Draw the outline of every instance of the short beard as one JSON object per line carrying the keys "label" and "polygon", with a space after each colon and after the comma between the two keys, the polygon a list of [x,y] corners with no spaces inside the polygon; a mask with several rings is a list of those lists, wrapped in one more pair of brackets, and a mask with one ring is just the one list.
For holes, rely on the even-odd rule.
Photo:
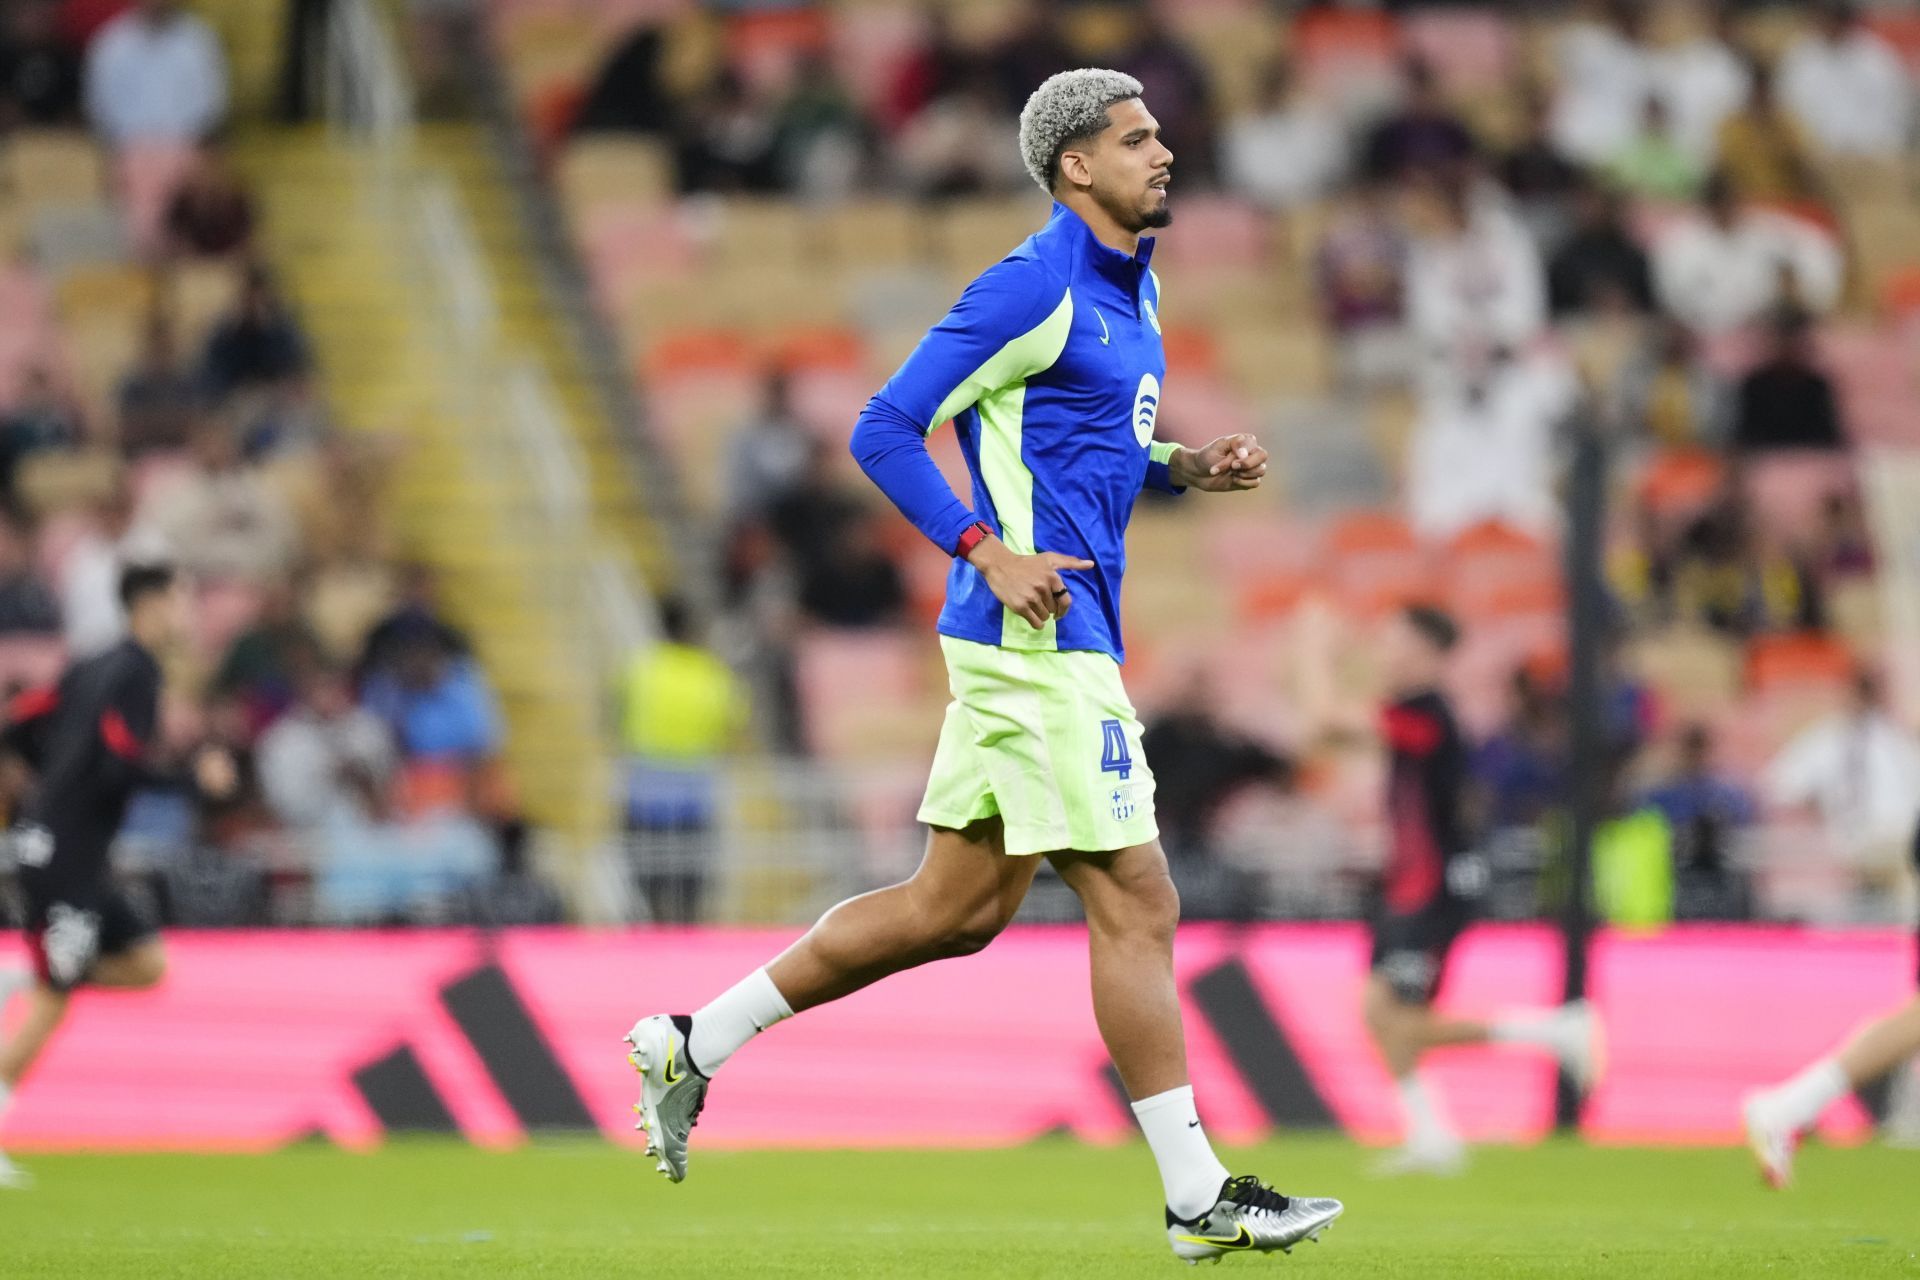
{"label": "short beard", "polygon": [[1141,215],[1141,230],[1166,228],[1173,222],[1173,212],[1169,201],[1164,201],[1158,209]]}

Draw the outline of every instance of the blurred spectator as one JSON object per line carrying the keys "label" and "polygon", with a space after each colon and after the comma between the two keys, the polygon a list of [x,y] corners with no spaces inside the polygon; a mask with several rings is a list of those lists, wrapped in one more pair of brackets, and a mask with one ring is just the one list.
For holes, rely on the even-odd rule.
{"label": "blurred spectator", "polygon": [[773,167],[782,190],[804,198],[830,200],[845,197],[858,185],[864,170],[869,140],[868,127],[856,103],[824,54],[802,57],[788,92],[774,113],[772,152]]}
{"label": "blurred spectator", "polygon": [[1786,307],[1771,320],[1762,359],[1738,384],[1731,441],[1736,449],[1751,452],[1773,449],[1844,449],[1846,444],[1833,383],[1816,365],[1811,322],[1804,312]]}
{"label": "blurred spectator", "polygon": [[[1553,531],[1560,513],[1554,485],[1553,446],[1555,432],[1573,402],[1577,387],[1568,370],[1550,356],[1516,360],[1496,350],[1488,350],[1474,363],[1460,357],[1426,381],[1407,451],[1407,500],[1410,522],[1424,538],[1443,539],[1485,521],[1498,521],[1539,535]],[[1471,468],[1460,465],[1465,457],[1475,459]]]}
{"label": "blurred spectator", "polygon": [[10,522],[0,520],[0,636],[29,635],[58,635],[61,630],[60,608],[53,592],[34,569],[29,541],[21,530]]}
{"label": "blurred spectator", "polygon": [[665,85],[663,67],[667,43],[665,29],[653,23],[638,27],[620,43],[606,59],[587,92],[573,126],[576,133],[607,131],[665,133],[675,120],[673,100]]}
{"label": "blurred spectator", "polygon": [[1278,60],[1263,71],[1258,100],[1251,110],[1235,115],[1223,129],[1222,165],[1225,182],[1239,193],[1269,208],[1284,209],[1313,204],[1330,194],[1349,166],[1349,145],[1342,122],[1334,111],[1312,94],[1298,87],[1289,64]]}
{"label": "blurred spectator", "polygon": [[845,483],[838,468],[841,451],[817,440],[809,442],[806,468],[766,510],[768,524],[782,548],[795,563],[802,566],[823,561],[843,530],[864,517],[865,508],[860,494]]}
{"label": "blurred spectator", "polygon": [[1361,147],[1361,169],[1374,180],[1398,181],[1419,174],[1453,177],[1476,154],[1474,139],[1459,116],[1446,104],[1435,71],[1423,60],[1411,57],[1402,66],[1403,99],[1398,108],[1372,127]]}
{"label": "blurred spectator", "polygon": [[1539,253],[1530,236],[1492,192],[1457,176],[1423,181],[1408,188],[1405,196],[1413,238],[1407,273],[1407,307],[1413,333],[1426,355],[1444,365],[1461,361],[1485,363],[1492,352],[1515,352],[1542,334],[1547,320],[1545,276]]}
{"label": "blurred spectator", "polygon": [[243,465],[230,424],[213,418],[197,426],[191,441],[190,467],[151,496],[142,523],[163,539],[182,569],[202,576],[243,579],[263,584],[281,579],[294,564],[296,531],[289,511],[256,467]]}
{"label": "blurred spectator", "polygon": [[68,656],[72,660],[84,659],[113,646],[125,632],[125,619],[118,592],[121,572],[125,564],[164,558],[164,545],[140,546],[133,532],[136,506],[131,487],[121,480],[95,507],[90,523],[69,548],[64,560],[61,599]]}
{"label": "blurred spectator", "polygon": [[1862,504],[1856,495],[1848,492],[1829,493],[1822,504],[1820,522],[1807,553],[1810,566],[1825,588],[1831,588],[1842,583],[1872,576],[1876,561],[1873,542]]}
{"label": "blurred spectator", "polygon": [[1553,55],[1559,92],[1555,112],[1555,135],[1563,152],[1579,161],[1596,165],[1620,150],[1632,137],[1648,96],[1656,87],[1654,63],[1642,40],[1643,9],[1633,0],[1601,0],[1580,19],[1563,27],[1555,37]]}
{"label": "blurred spectator", "polygon": [[212,677],[209,690],[215,697],[235,701],[244,710],[250,732],[257,735],[292,704],[299,676],[322,663],[323,647],[304,615],[303,581],[278,581],[266,587],[257,618],[232,641]]}
{"label": "blurred spectator", "polygon": [[1470,769],[1486,804],[1485,825],[1491,830],[1536,826],[1566,802],[1569,729],[1566,707],[1560,695],[1524,666],[1515,667],[1509,682],[1509,705],[1504,723],[1474,753]]}
{"label": "blurred spectator", "polygon": [[1609,157],[1605,168],[1608,180],[1630,195],[1659,200],[1686,200],[1696,196],[1706,175],[1695,151],[1683,144],[1670,126],[1668,108],[1659,97],[1650,97],[1645,105],[1640,129],[1628,143]]}
{"label": "blurred spectator", "polygon": [[1701,213],[1670,229],[1654,246],[1654,273],[1657,292],[1665,309],[1704,337],[1730,335],[1761,319],[1790,292],[1792,301],[1816,313],[1828,311],[1837,302],[1843,280],[1842,256],[1827,235],[1805,223],[1774,211],[1745,208],[1732,184],[1716,174],[1703,189]]}
{"label": "blurred spectator", "polygon": [[1771,632],[1818,629],[1824,622],[1824,602],[1814,577],[1773,539],[1762,537],[1736,482],[1728,484],[1721,497],[1683,530],[1672,549],[1656,549],[1652,577],[1657,591],[1666,599],[1670,615],[1684,622],[1698,622],[1737,640]]}
{"label": "blurred spectator", "polygon": [[1592,844],[1592,880],[1594,909],[1599,917],[1619,929],[1658,929],[1673,920],[1675,889],[1673,832],[1660,808],[1633,796],[1629,785],[1631,758],[1621,753],[1608,764],[1606,783],[1606,816],[1594,832]]}
{"label": "blurred spectator", "polygon": [[102,27],[88,49],[85,67],[85,94],[89,117],[96,130],[112,145],[201,142],[220,125],[227,108],[227,74],[223,55],[213,29],[178,0],[139,0],[138,4]]}
{"label": "blurred spectator", "polygon": [[302,383],[311,370],[311,358],[305,337],[268,270],[256,265],[247,268],[237,308],[213,327],[202,361],[201,379],[211,394],[221,397],[242,389],[291,387]]}
{"label": "blurred spectator", "polygon": [[1848,705],[1795,735],[1765,769],[1760,788],[1767,803],[1784,808],[1811,808],[1818,814],[1834,852],[1845,860],[1867,885],[1888,886],[1904,874],[1909,845],[1920,810],[1920,739],[1886,710],[1880,680],[1864,668],[1854,677]]}
{"label": "blurred spectator", "polygon": [[415,561],[400,568],[399,599],[394,608],[379,620],[367,634],[355,671],[357,681],[363,682],[374,675],[390,671],[397,660],[402,642],[419,631],[429,632],[442,649],[456,658],[465,658],[471,655],[471,644],[464,634],[446,621],[440,602],[437,576],[430,565]]}
{"label": "blurred spectator", "polygon": [[251,241],[255,219],[253,200],[221,149],[210,144],[200,147],[195,162],[172,193],[163,211],[162,228],[170,251],[188,257],[224,257],[244,250]]}
{"label": "blurred spectator", "polygon": [[1651,325],[1637,349],[1630,354],[1611,390],[1613,419],[1631,431],[1667,447],[1717,446],[1724,442],[1730,430],[1731,403],[1728,388],[1699,360],[1696,342],[1685,325],[1663,317]]}
{"label": "blurred spectator", "polygon": [[953,88],[936,97],[901,130],[895,147],[904,180],[912,192],[926,198],[943,198],[1018,190],[1027,177],[1017,149],[1006,145],[1004,140],[1018,128],[1014,117],[1003,114],[990,81],[983,75],[968,75]]}
{"label": "blurred spectator", "polygon": [[637,846],[639,883],[654,921],[690,923],[701,919],[717,802],[715,791],[720,764],[746,724],[745,693],[726,663],[704,646],[686,602],[670,596],[660,602],[661,639],[635,654],[626,668],[621,693],[621,742],[628,758],[626,827],[643,838]]}
{"label": "blurred spectator", "polygon": [[1215,176],[1217,146],[1213,106],[1206,69],[1169,28],[1159,9],[1141,5],[1135,12],[1134,38],[1107,63],[1132,75],[1143,84],[1143,100],[1150,104],[1161,129],[1160,139],[1172,153],[1187,187],[1211,184]]}
{"label": "blurred spectator", "polygon": [[1521,137],[1499,161],[1497,173],[1500,180],[1515,201],[1519,215],[1539,244],[1551,250],[1565,233],[1570,217],[1569,202],[1584,185],[1582,171],[1562,150],[1553,133],[1552,99],[1537,85],[1530,84],[1521,89],[1523,121]]}
{"label": "blurred spectator", "polygon": [[476,663],[448,651],[439,632],[430,625],[415,623],[392,636],[392,661],[367,676],[362,688],[362,703],[391,728],[405,758],[462,765],[478,765],[494,760],[501,746],[501,729],[493,692]]}
{"label": "blurred spectator", "polygon": [[1801,34],[1786,51],[1779,65],[1779,95],[1817,148],[1829,155],[1889,158],[1899,155],[1908,143],[1914,99],[1906,68],[1897,52],[1862,21],[1856,5],[1845,0],[1829,0],[1820,5],[1816,27]]}
{"label": "blurred spectator", "polygon": [[1747,914],[1745,884],[1735,864],[1735,846],[1740,834],[1758,818],[1757,804],[1745,787],[1713,769],[1713,738],[1705,725],[1691,724],[1681,731],[1670,776],[1650,787],[1644,800],[1663,814],[1671,832],[1676,873],[1676,915],[1682,919],[1741,918]]}
{"label": "blurred spectator", "polygon": [[1282,788],[1292,784],[1293,762],[1269,747],[1218,722],[1209,709],[1213,701],[1203,674],[1195,673],[1182,695],[1146,725],[1142,740],[1143,754],[1154,763],[1157,813],[1166,850],[1175,863],[1211,858],[1219,815],[1233,798],[1250,786],[1263,785]]}
{"label": "blurred spectator", "polygon": [[840,525],[815,558],[799,564],[799,606],[814,620],[833,626],[853,628],[889,626],[901,621],[909,599],[903,574],[881,540],[879,520],[865,513]]}
{"label": "blurred spectator", "polygon": [[1657,50],[1652,56],[1654,85],[1672,136],[1691,159],[1696,170],[1702,172],[1713,164],[1722,123],[1748,103],[1752,84],[1752,72],[1734,25],[1735,8],[1724,0],[1709,0],[1710,23],[1693,31],[1686,39]]}
{"label": "blurred spectator", "polygon": [[731,514],[735,520],[757,519],[782,501],[806,477],[817,445],[792,409],[790,379],[784,370],[770,367],[762,377],[760,408],[753,419],[735,435],[738,463],[732,470]]}
{"label": "blurred spectator", "polygon": [[1018,24],[1005,35],[993,51],[989,63],[994,72],[1003,109],[1017,116],[1034,89],[1053,74],[1082,64],[1062,31],[1062,7],[1052,4],[1020,6]]}
{"label": "blurred spectator", "polygon": [[80,57],[59,28],[59,0],[16,0],[0,14],[0,127],[69,125],[77,122],[80,114]]}
{"label": "blurred spectator", "polygon": [[1772,71],[1756,64],[1752,78],[1752,91],[1746,106],[1723,121],[1719,135],[1718,162],[1738,197],[1750,201],[1790,204],[1818,200],[1822,192],[1804,130],[1776,98]]}
{"label": "blurred spectator", "polygon": [[158,307],[148,314],[138,361],[120,380],[116,394],[118,413],[118,444],[123,455],[136,459],[149,452],[178,450],[187,444],[200,407],[199,383],[180,359],[170,316]]}
{"label": "blurred spectator", "polygon": [[1388,207],[1389,189],[1383,184],[1361,182],[1337,208],[1314,255],[1314,278],[1321,316],[1336,342],[1344,381],[1363,385],[1405,379],[1409,358],[1405,325],[1405,275],[1410,249],[1407,239]]}
{"label": "blurred spectator", "polygon": [[445,912],[453,895],[477,888],[495,869],[499,859],[483,828],[457,810],[407,818],[395,815],[390,798],[398,777],[393,742],[386,723],[353,704],[347,680],[337,671],[316,667],[301,675],[298,705],[277,721],[260,742],[259,763],[262,785],[272,810],[289,829],[308,840],[317,865],[316,892],[321,918],[341,922],[385,922]]}
{"label": "blurred spectator", "polygon": [[296,701],[259,739],[258,766],[264,795],[276,819],[295,832],[386,820],[390,811],[390,795],[397,766],[397,754],[385,723],[353,702],[351,686],[342,673],[318,664],[307,667],[295,682]]}
{"label": "blurred spectator", "polygon": [[724,71],[690,101],[675,135],[677,180],[682,192],[769,192],[777,188],[774,160],[774,123],[771,106],[749,89],[744,80],[732,71]]}
{"label": "blurred spectator", "polygon": [[22,507],[17,487],[23,462],[41,452],[72,450],[80,446],[84,434],[77,406],[57,385],[46,367],[36,364],[27,368],[22,386],[12,406],[0,415],[0,505],[16,515]]}
{"label": "blurred spectator", "polygon": [[1576,196],[1574,229],[1550,260],[1547,278],[1549,309],[1556,318],[1594,312],[1606,296],[1618,297],[1635,313],[1647,313],[1653,308],[1650,260],[1626,227],[1618,196],[1602,187],[1589,184]]}
{"label": "blurred spectator", "polygon": [[902,61],[879,105],[881,127],[890,134],[897,134],[934,102],[961,92],[976,83],[984,85],[992,104],[992,114],[997,118],[1009,118],[1012,114],[1001,100],[993,69],[960,45],[954,37],[948,13],[937,6],[928,6],[924,12],[925,38]]}

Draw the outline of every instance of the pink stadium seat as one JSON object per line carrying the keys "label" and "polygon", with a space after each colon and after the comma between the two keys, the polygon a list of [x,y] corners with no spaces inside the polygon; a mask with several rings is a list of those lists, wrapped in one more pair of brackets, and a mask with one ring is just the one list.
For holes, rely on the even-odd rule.
{"label": "pink stadium seat", "polygon": [[789,388],[795,413],[820,440],[844,443],[860,411],[877,388],[874,378],[860,370],[815,367],[796,370],[790,375]]}
{"label": "pink stadium seat", "polygon": [[889,631],[847,631],[824,629],[805,634],[798,647],[797,674],[803,721],[811,748],[822,757],[842,759],[872,754],[873,743],[864,733],[874,708],[915,706],[926,698],[920,638]]}
{"label": "pink stadium seat", "polygon": [[1191,195],[1182,198],[1179,205],[1179,233],[1158,239],[1155,249],[1156,257],[1164,255],[1168,263],[1181,265],[1255,268],[1271,260],[1274,236],[1270,218],[1246,201],[1223,196]]}
{"label": "pink stadium seat", "polygon": [[1850,439],[1857,444],[1920,444],[1920,414],[1916,414],[1916,344],[1914,335],[1899,328],[1834,327],[1822,333],[1819,342],[1820,359],[1834,380],[1841,403],[1842,420]]}
{"label": "pink stadium seat", "polygon": [[38,568],[46,581],[58,583],[64,581],[66,561],[76,545],[94,530],[95,520],[84,511],[64,510],[54,512],[41,521],[35,539],[35,556]]}
{"label": "pink stadium seat", "polygon": [[1746,665],[1746,676],[1749,687],[1757,695],[1777,696],[1800,691],[1838,691],[1851,679],[1857,665],[1856,657],[1844,640],[1818,633],[1761,636],[1749,644]]}
{"label": "pink stadium seat", "polygon": [[[910,6],[879,3],[850,4],[838,9],[831,36],[833,62],[843,81],[863,105],[876,112],[883,107],[908,60],[925,36],[927,26],[921,12]],[[900,121],[882,121],[891,127]]]}
{"label": "pink stadium seat", "polygon": [[142,252],[154,252],[161,247],[163,219],[168,201],[183,179],[196,163],[196,151],[191,145],[172,143],[139,143],[120,150],[115,162],[120,204],[130,242]]}
{"label": "pink stadium seat", "polygon": [[1359,616],[1376,616],[1414,601],[1435,601],[1441,594],[1430,557],[1401,518],[1388,512],[1365,511],[1346,514],[1334,521],[1325,534],[1321,550],[1329,584],[1343,608]]}
{"label": "pink stadium seat", "polygon": [[1791,451],[1763,455],[1750,461],[1742,472],[1742,482],[1758,531],[1777,545],[1789,545],[1817,529],[1824,504],[1833,495],[1853,492],[1857,487],[1856,462],[1848,455],[1814,451]]}
{"label": "pink stadium seat", "polygon": [[238,579],[217,579],[200,582],[198,593],[198,606],[195,617],[195,644],[200,653],[216,660],[224,653],[236,637],[253,625],[260,615],[263,603],[263,590],[258,584]]}
{"label": "pink stadium seat", "polygon": [[1462,618],[1462,640],[1450,664],[1448,686],[1454,696],[1467,729],[1476,736],[1483,736],[1498,726],[1507,715],[1510,684],[1515,671],[1546,656],[1555,657],[1566,647],[1565,616],[1553,610],[1490,619]]}
{"label": "pink stadium seat", "polygon": [[662,216],[660,210],[635,204],[615,203],[594,206],[581,214],[577,231],[581,249],[597,298],[608,316],[622,315],[626,301],[639,283],[664,276],[683,275],[694,267],[698,252],[677,218]]}
{"label": "pink stadium seat", "polygon": [[57,636],[20,636],[0,639],[0,690],[25,688],[53,684],[59,679],[65,659],[64,642]]}
{"label": "pink stadium seat", "polygon": [[1518,50],[1515,30],[1508,20],[1486,9],[1464,7],[1416,10],[1402,19],[1402,33],[1407,51],[1430,62],[1449,91],[1461,92],[1509,82]]}

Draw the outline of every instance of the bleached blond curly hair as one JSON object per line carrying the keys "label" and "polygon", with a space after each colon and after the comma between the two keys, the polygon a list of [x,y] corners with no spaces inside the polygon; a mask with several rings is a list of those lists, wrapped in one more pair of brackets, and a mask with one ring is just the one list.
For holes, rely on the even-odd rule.
{"label": "bleached blond curly hair", "polygon": [[1019,143],[1024,165],[1035,182],[1051,195],[1060,155],[1070,144],[1090,139],[1109,126],[1108,109],[1115,104],[1142,96],[1142,82],[1120,71],[1097,68],[1081,68],[1057,73],[1041,83],[1028,99],[1020,115]]}

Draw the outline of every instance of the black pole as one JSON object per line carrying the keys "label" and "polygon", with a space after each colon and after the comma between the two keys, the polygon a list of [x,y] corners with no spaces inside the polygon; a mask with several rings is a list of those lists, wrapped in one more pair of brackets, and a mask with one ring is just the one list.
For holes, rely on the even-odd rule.
{"label": "black pole", "polygon": [[[1608,459],[1603,431],[1590,410],[1583,406],[1572,419],[1573,456],[1567,484],[1568,528],[1565,565],[1570,648],[1569,710],[1571,727],[1569,771],[1571,786],[1567,857],[1568,884],[1561,920],[1564,944],[1563,998],[1570,1001],[1586,996],[1589,942],[1593,928],[1591,900],[1592,842],[1603,813],[1608,765],[1604,657],[1609,621],[1603,562]],[[1562,1130],[1577,1127],[1581,1100],[1570,1079],[1562,1072],[1557,1089],[1556,1123]]]}

